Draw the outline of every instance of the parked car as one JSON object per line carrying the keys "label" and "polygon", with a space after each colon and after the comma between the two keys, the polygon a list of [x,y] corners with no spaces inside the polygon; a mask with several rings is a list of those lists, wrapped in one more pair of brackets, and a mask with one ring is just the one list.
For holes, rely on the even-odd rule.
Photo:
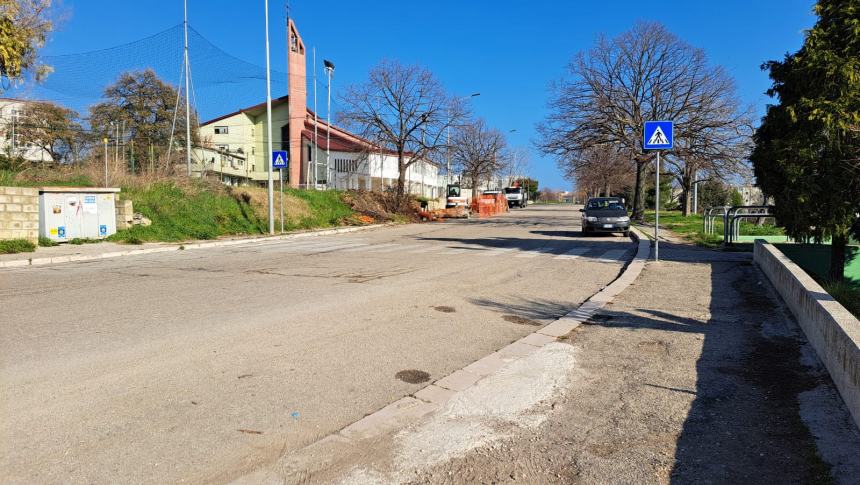
{"label": "parked car", "polygon": [[526,207],[528,200],[528,192],[522,187],[508,187],[504,189],[506,199],[507,199],[509,207],[517,207],[521,208]]}
{"label": "parked car", "polygon": [[588,198],[584,209],[579,209],[582,213],[582,232],[586,235],[599,232],[607,233],[620,232],[626,237],[629,236],[630,222],[629,215],[622,199],[613,197]]}

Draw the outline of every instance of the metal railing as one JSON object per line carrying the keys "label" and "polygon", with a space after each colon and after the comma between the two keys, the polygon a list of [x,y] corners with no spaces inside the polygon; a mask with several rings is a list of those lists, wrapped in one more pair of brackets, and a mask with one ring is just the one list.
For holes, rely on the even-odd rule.
{"label": "metal railing", "polygon": [[705,209],[703,213],[703,232],[706,234],[713,234],[715,230],[715,224],[717,216],[721,216],[723,220],[723,241],[724,245],[729,245],[733,243],[738,239],[740,231],[740,221],[744,219],[752,219],[766,217],[774,217],[773,211],[774,207],[767,205],[752,205],[748,206],[716,206]]}

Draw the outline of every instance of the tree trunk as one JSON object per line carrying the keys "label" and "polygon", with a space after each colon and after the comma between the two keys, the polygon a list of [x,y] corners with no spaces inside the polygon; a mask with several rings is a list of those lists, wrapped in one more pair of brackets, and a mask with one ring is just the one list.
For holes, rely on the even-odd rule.
{"label": "tree trunk", "polygon": [[403,158],[403,153],[398,153],[398,181],[396,191],[396,197],[400,200],[404,199],[405,191],[406,167]]}
{"label": "tree trunk", "polygon": [[637,161],[635,186],[634,191],[634,195],[632,215],[632,219],[640,222],[644,220],[644,191],[642,186],[643,182],[645,169],[647,164],[644,162]]}
{"label": "tree trunk", "polygon": [[847,237],[843,234],[842,234],[832,236],[829,276],[829,280],[833,282],[842,282],[844,279],[844,271],[846,256],[846,251]]}

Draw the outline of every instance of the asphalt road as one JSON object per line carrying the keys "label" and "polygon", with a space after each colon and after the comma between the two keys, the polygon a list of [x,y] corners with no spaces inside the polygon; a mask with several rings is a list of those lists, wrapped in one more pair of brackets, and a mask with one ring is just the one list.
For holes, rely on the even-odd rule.
{"label": "asphalt road", "polygon": [[614,279],[633,252],[632,242],[618,236],[581,237],[578,212],[570,206],[545,206],[519,210],[498,218],[401,226],[358,233],[0,271],[0,417],[0,466],[2,483],[223,482],[278,459],[280,455],[308,444],[426,385],[404,382],[395,375],[404,370],[423,371],[433,381],[480,358],[564,314]]}

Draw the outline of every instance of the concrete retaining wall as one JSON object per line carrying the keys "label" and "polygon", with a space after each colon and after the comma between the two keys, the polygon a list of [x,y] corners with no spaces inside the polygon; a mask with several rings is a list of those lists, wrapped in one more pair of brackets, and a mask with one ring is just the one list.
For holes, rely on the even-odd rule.
{"label": "concrete retaining wall", "polygon": [[763,271],[791,310],[805,334],[829,373],[853,417],[858,427],[860,427],[860,321],[834,299],[808,274],[775,247],[763,241],[757,241],[754,250],[754,261]]}
{"label": "concrete retaining wall", "polygon": [[0,187],[0,239],[26,239],[34,242],[38,242],[39,228],[39,197],[38,190],[34,188],[16,187]]}

